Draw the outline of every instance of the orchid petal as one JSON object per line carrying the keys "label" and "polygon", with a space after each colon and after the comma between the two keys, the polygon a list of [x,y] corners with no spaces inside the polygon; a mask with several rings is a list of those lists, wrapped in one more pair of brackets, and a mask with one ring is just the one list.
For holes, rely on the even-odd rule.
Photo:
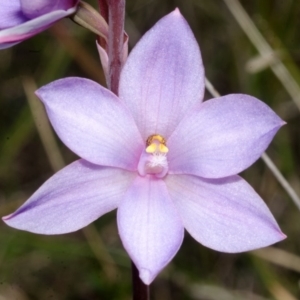
{"label": "orchid petal", "polygon": [[18,229],[43,234],[61,234],[75,231],[86,226],[104,214],[116,208],[125,193],[135,174],[121,169],[100,167],[89,163],[83,160],[79,160],[66,167],[57,173],[47,181],[17,210],[12,214],[3,218],[4,222],[10,226]]}
{"label": "orchid petal", "polygon": [[2,1],[1,5],[0,16],[0,29],[3,29],[17,25],[26,21],[28,19],[27,18],[23,16],[21,9],[20,2],[20,0],[11,0],[7,1]]}
{"label": "orchid petal", "polygon": [[36,18],[23,23],[16,26],[5,29],[0,31],[0,49],[4,49],[12,46],[35,35],[51,26],[56,21],[72,14],[76,11],[76,6],[70,8],[67,10],[59,10],[51,12]]}
{"label": "orchid petal", "polygon": [[21,8],[23,13],[27,18],[31,19],[36,18],[47,13],[48,13],[59,10],[66,10],[70,8],[70,7],[74,7],[77,2],[78,1],[72,0],[19,0],[21,4]]}
{"label": "orchid petal", "polygon": [[55,81],[41,88],[36,92],[38,96],[44,103],[50,120],[57,134],[66,145],[79,156],[93,163],[105,166],[119,167],[131,170],[136,170],[140,154],[141,154],[144,144],[132,117],[124,105],[113,93],[94,82],[90,80],[81,78],[68,78]]}
{"label": "orchid petal", "polygon": [[175,11],[163,18],[145,34],[131,52],[121,73],[119,95],[124,101],[132,113],[144,140],[153,134],[159,134],[168,138],[189,109],[197,103],[201,101],[204,91],[204,72],[199,47],[193,34],[187,23],[177,8]]}
{"label": "orchid petal", "polygon": [[166,179],[166,183],[171,197],[180,212],[183,223],[186,229],[197,241],[205,246],[218,251],[233,253],[247,251],[267,246],[280,241],[285,238],[271,213],[263,201],[247,182],[237,175],[221,179],[202,179],[198,177],[189,175],[169,175]]}
{"label": "orchid petal", "polygon": [[164,182],[148,175],[147,177],[137,177],[128,190],[124,198],[121,202],[118,208],[117,215],[118,226],[121,239],[126,250],[140,272],[140,277],[145,284],[150,284],[154,279],[158,273],[175,255],[182,243],[184,232],[182,224],[177,212],[170,198]]}
{"label": "orchid petal", "polygon": [[213,99],[203,103],[189,115],[184,120],[177,128],[167,142],[169,150],[168,156],[170,173],[182,174],[190,174],[208,178],[220,178],[236,174],[244,170],[256,161],[266,149],[277,131],[284,123],[267,105],[255,98],[247,95],[236,94]]}

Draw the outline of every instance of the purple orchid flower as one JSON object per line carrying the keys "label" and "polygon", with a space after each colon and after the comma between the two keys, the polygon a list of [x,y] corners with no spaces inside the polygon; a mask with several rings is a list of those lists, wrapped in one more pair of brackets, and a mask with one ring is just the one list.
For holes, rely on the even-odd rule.
{"label": "purple orchid flower", "polygon": [[0,11],[0,49],[5,49],[23,41],[35,35],[51,26],[56,21],[74,13],[75,13],[78,0],[11,0],[7,1],[2,1]]}
{"label": "purple orchid flower", "polygon": [[141,278],[145,284],[150,284],[160,271],[174,256],[182,244],[185,229],[200,243],[210,248],[224,252],[242,252],[270,245],[285,238],[268,208],[256,192],[237,174],[255,162],[267,147],[277,131],[284,123],[266,104],[249,95],[233,94],[200,103],[204,93],[204,71],[198,45],[188,25],[178,9],[157,22],[151,30],[147,32],[132,51],[121,73],[119,98],[108,90],[94,82],[80,78],[67,78],[50,83],[37,91],[37,95],[44,103],[51,122],[59,137],[68,147],[82,158],[61,170],[48,180],[17,211],[2,219],[9,225],[19,229],[42,234],[61,234],[75,231],[87,225],[106,213],[117,208],[117,220],[120,237],[127,252],[139,270]]}

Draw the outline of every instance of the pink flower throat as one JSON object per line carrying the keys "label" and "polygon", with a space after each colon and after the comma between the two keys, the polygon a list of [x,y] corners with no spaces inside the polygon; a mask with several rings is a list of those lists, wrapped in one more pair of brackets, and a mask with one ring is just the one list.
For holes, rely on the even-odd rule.
{"label": "pink flower throat", "polygon": [[146,146],[145,151],[142,152],[138,165],[138,171],[139,175],[144,177],[148,174],[154,175],[158,178],[163,178],[168,172],[168,165],[167,156],[168,150],[165,139],[160,135],[154,134],[149,136],[146,142]]}

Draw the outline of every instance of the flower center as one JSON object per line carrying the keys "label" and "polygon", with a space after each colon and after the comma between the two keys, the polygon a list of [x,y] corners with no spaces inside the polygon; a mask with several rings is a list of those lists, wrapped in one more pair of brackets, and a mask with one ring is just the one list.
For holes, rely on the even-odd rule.
{"label": "flower center", "polygon": [[146,146],[145,150],[141,155],[138,166],[138,171],[141,176],[146,176],[144,175],[150,174],[154,175],[159,178],[163,178],[167,174],[168,170],[168,166],[167,157],[168,150],[165,139],[161,135],[155,134],[148,137],[146,141]]}

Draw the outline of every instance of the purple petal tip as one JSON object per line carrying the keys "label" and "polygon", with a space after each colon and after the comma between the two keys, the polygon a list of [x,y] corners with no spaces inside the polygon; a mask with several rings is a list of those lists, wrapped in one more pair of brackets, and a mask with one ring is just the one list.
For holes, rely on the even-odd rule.
{"label": "purple petal tip", "polygon": [[174,15],[182,16],[181,15],[179,8],[175,8],[174,12],[173,10]]}
{"label": "purple petal tip", "polygon": [[3,216],[2,219],[6,224],[6,221],[10,219],[10,217],[14,214],[9,214],[11,215]]}
{"label": "purple petal tip", "polygon": [[287,122],[286,122],[283,120],[282,120],[280,125],[283,126],[287,124]]}
{"label": "purple petal tip", "polygon": [[139,273],[139,276],[142,281],[147,285],[150,285],[153,280],[154,279],[152,274],[151,273],[148,269],[141,269]]}
{"label": "purple petal tip", "polygon": [[283,240],[287,238],[287,234],[286,236],[285,234],[281,232],[282,241]]}

